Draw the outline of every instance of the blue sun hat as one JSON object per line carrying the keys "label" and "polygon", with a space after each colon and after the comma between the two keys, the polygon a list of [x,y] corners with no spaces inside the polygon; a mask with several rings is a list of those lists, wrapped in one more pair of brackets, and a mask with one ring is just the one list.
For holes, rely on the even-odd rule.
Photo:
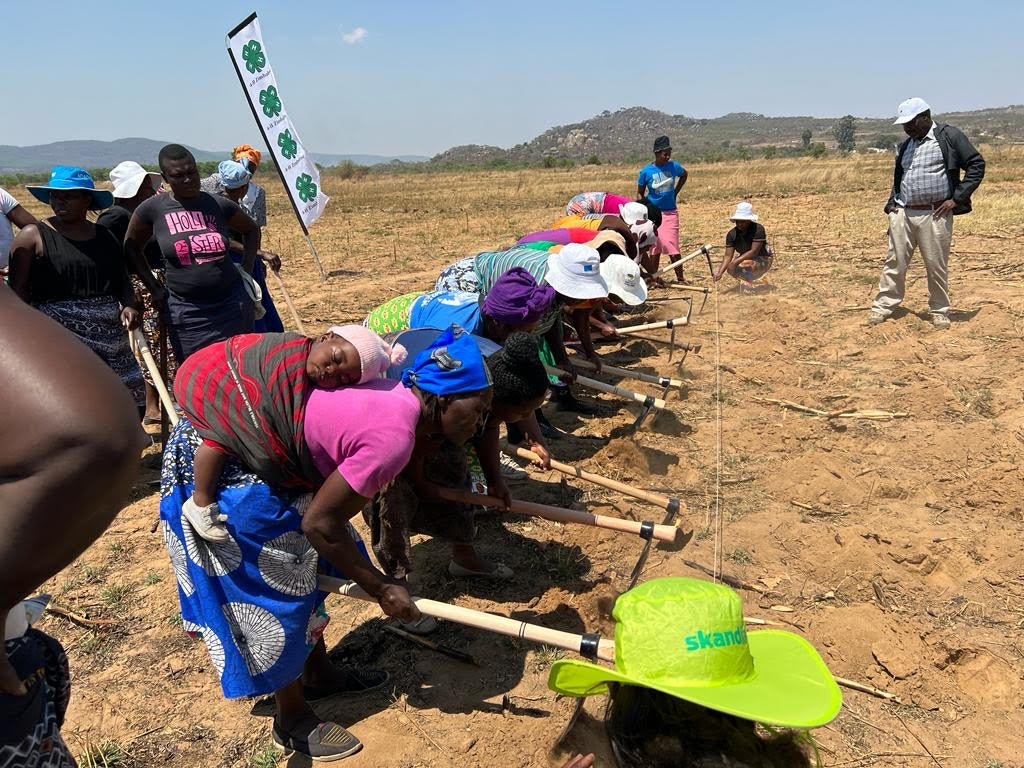
{"label": "blue sun hat", "polygon": [[108,208],[113,204],[113,196],[110,191],[97,189],[92,178],[85,169],[73,166],[58,165],[53,167],[48,184],[44,185],[27,185],[26,189],[38,200],[48,205],[50,201],[50,192],[57,190],[79,190],[89,192],[92,198],[90,210],[100,210]]}
{"label": "blue sun hat", "polygon": [[490,388],[492,384],[490,374],[480,350],[472,336],[455,324],[436,337],[432,344],[417,354],[411,366],[403,370],[402,381],[406,387],[415,386],[424,391],[440,396],[474,392]]}

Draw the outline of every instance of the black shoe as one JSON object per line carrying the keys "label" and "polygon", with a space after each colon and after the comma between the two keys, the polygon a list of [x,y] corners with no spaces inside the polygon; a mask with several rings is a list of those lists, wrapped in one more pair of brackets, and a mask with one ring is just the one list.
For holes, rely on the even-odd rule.
{"label": "black shoe", "polygon": [[566,386],[556,390],[554,399],[560,410],[575,412],[584,415],[596,415],[598,411],[596,407],[582,401],[575,397],[570,387]]}
{"label": "black shoe", "polygon": [[352,734],[340,725],[334,722],[316,723],[312,720],[303,720],[286,732],[281,727],[275,717],[272,733],[272,739],[275,745],[289,754],[296,752],[307,756],[314,762],[330,762],[342,759],[359,751],[363,744]]}
{"label": "black shoe", "polygon": [[550,423],[541,410],[537,409],[535,413],[542,435],[549,440],[557,440],[563,438],[563,433]]}

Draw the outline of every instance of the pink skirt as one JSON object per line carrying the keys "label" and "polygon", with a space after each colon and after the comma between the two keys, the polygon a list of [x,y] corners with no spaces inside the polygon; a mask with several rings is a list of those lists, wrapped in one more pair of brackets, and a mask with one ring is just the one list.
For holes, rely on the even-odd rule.
{"label": "pink skirt", "polygon": [[662,222],[657,231],[657,242],[651,249],[651,253],[656,255],[663,254],[670,256],[675,256],[679,254],[678,210],[662,211]]}

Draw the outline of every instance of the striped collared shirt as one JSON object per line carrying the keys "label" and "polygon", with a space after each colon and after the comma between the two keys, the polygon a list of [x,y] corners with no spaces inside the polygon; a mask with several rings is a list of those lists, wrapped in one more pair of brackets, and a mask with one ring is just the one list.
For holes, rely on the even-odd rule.
{"label": "striped collared shirt", "polygon": [[949,182],[941,150],[935,137],[933,124],[927,135],[919,140],[912,139],[908,142],[900,159],[903,169],[903,174],[896,202],[903,206],[926,205],[943,201],[949,197]]}
{"label": "striped collared shirt", "polygon": [[[485,295],[505,272],[514,267],[521,267],[528,271],[538,283],[542,283],[547,273],[548,252],[517,246],[504,251],[490,252],[480,252],[475,259],[475,270],[477,275],[480,295]],[[560,319],[561,305],[556,299],[542,316],[533,332],[534,335],[541,335],[551,329]]]}

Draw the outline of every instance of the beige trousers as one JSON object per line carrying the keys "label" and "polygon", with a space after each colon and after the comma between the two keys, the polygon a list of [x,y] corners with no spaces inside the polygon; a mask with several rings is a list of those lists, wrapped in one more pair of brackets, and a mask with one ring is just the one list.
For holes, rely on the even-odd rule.
{"label": "beige trousers", "polygon": [[878,292],[872,309],[888,317],[904,298],[906,271],[915,249],[920,250],[926,271],[929,295],[929,309],[932,314],[948,315],[949,305],[947,271],[953,224],[953,216],[949,214],[935,219],[929,210],[907,210],[901,207],[888,214],[888,253],[879,282]]}

